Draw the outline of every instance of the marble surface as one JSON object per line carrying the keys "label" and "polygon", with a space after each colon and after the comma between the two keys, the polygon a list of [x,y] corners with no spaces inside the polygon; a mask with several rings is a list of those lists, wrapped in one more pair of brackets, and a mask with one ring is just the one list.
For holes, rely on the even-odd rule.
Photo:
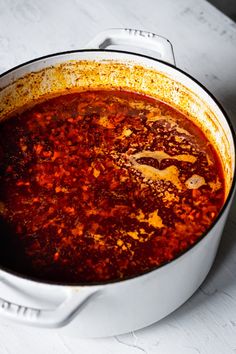
{"label": "marble surface", "polygon": [[[148,30],[169,38],[173,43],[177,65],[195,77],[211,90],[224,106],[236,127],[236,24],[204,0],[118,0],[85,0],[52,0],[0,0],[0,72],[33,58],[55,52],[81,48],[98,32],[109,27],[127,27]],[[160,322],[142,330],[111,338],[93,339],[81,339],[62,334],[61,330],[46,330],[24,327],[9,323],[0,318],[0,354],[10,354],[55,353],[60,354],[93,353],[99,354],[121,353],[134,354],[138,353],[213,354],[236,354],[236,204],[234,200],[215,263],[208,277],[198,291],[179,309]]]}

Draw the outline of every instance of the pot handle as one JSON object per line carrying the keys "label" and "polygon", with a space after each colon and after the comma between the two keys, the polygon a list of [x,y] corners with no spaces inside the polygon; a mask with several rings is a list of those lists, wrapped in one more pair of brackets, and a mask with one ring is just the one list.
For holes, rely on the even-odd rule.
{"label": "pot handle", "polygon": [[71,289],[67,293],[65,299],[56,308],[52,309],[42,309],[24,306],[0,298],[0,314],[2,314],[9,318],[16,320],[16,321],[24,324],[38,327],[53,328],[57,328],[62,327],[69,323],[87,301],[98,292],[98,289],[90,289],[83,288],[79,289]]}
{"label": "pot handle", "polygon": [[150,32],[140,30],[124,28],[115,28],[113,29],[109,29],[99,33],[96,37],[87,44],[86,48],[92,48],[105,49],[112,45],[130,45],[141,48],[150,50],[154,52],[159,52],[154,56],[171,64],[176,65],[175,58],[172,45],[170,41],[164,37],[155,34]]}

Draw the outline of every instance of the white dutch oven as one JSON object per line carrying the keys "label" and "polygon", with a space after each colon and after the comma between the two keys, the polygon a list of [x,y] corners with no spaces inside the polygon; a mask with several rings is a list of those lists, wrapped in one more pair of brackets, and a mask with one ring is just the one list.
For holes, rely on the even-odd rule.
{"label": "white dutch oven", "polygon": [[[220,214],[209,229],[197,244],[173,261],[142,275],[120,281],[95,285],[65,285],[42,282],[27,277],[22,274],[17,274],[8,269],[0,268],[0,314],[10,319],[28,325],[49,328],[67,326],[79,336],[106,336],[119,334],[144,327],[159,320],[173,311],[186,301],[198,288],[211,268],[218,246],[233,196],[235,181],[235,146],[233,129],[224,112],[211,94],[198,82],[182,71],[176,68],[172,47],[169,41],[151,33],[127,29],[116,29],[102,32],[89,44],[89,48],[98,48],[55,54],[28,62],[1,75],[0,80],[0,117],[3,118],[13,110],[50,92],[57,92],[69,89],[87,89],[93,87],[103,87],[122,88],[150,95],[171,104],[189,115],[206,133],[215,146],[222,161],[226,183],[226,199]],[[109,46],[118,44],[140,47],[159,53],[161,60],[146,56],[123,51],[103,50]]]}

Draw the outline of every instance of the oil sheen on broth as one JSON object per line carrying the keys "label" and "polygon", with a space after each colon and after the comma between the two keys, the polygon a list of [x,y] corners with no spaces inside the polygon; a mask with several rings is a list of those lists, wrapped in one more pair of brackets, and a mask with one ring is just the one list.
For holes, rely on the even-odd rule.
{"label": "oil sheen on broth", "polygon": [[68,94],[46,100],[3,122],[0,127],[0,187],[1,237],[0,246],[1,265],[39,279],[73,283],[80,282],[100,282],[120,279],[140,274],[170,261],[196,243],[214,220],[222,207],[225,192],[222,168],[215,150],[201,130],[184,115],[162,102],[133,93],[114,91],[89,91]]}

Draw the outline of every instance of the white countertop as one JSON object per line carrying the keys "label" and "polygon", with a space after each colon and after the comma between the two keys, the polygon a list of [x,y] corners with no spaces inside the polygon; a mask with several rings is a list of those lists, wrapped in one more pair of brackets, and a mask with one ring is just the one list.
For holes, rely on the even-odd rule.
{"label": "white countertop", "polygon": [[[55,52],[81,48],[101,30],[111,27],[127,27],[148,30],[169,38],[174,45],[177,66],[191,74],[211,90],[224,106],[236,126],[236,24],[204,0],[88,0],[84,1],[80,0],[0,0],[0,72],[33,58]],[[186,304],[163,320],[145,329],[112,338],[96,339],[81,339],[62,335],[58,330],[45,330],[18,326],[0,319],[0,354],[75,354],[79,353],[100,354],[127,354],[145,353],[176,354],[236,354],[236,202],[234,201],[215,263],[205,282]]]}

